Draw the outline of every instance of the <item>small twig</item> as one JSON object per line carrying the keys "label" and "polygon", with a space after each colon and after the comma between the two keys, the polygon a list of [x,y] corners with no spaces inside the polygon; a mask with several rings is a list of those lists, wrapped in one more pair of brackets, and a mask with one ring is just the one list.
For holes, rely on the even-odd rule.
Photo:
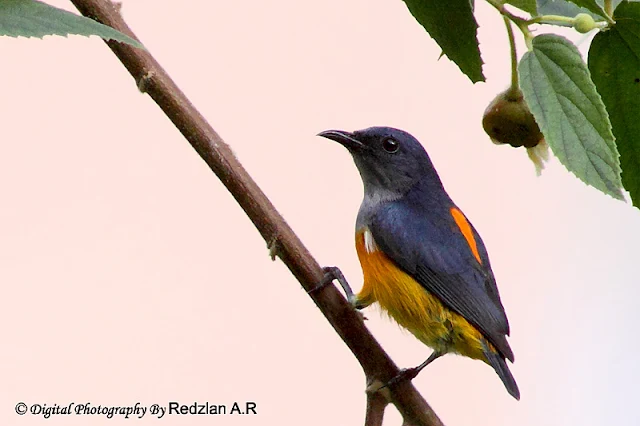
{"label": "small twig", "polygon": [[500,13],[507,18],[516,24],[524,34],[525,38],[531,35],[528,29],[528,22],[527,20],[512,13],[507,9],[504,6],[503,2],[496,0],[487,0],[488,3],[496,9]]}
{"label": "small twig", "polygon": [[[228,189],[252,221],[267,243],[271,244],[277,239],[278,255],[307,291],[317,286],[324,276],[323,270],[236,158],[229,147],[202,116],[148,51],[110,40],[107,44],[131,74],[136,82],[159,106]],[[312,294],[313,300],[361,364],[367,378],[374,378],[386,383],[400,372],[397,367],[370,333],[359,316],[334,286],[329,286],[321,291]],[[435,413],[410,382],[403,382],[392,388],[391,401],[406,420],[410,418],[413,425],[443,426]],[[110,1],[100,0],[71,0],[82,14],[137,39]],[[313,363],[324,362],[321,352]]]}
{"label": "small twig", "polygon": [[506,17],[503,17],[506,27],[510,46],[511,66],[511,79],[510,94],[518,93],[520,89],[519,88],[519,81],[517,67],[518,66],[517,51],[513,31],[510,20]]}
{"label": "small twig", "polygon": [[560,15],[540,15],[542,16],[537,16],[527,21],[527,24],[544,24],[564,26],[569,26],[569,27],[573,25],[574,18]]}
{"label": "small twig", "polygon": [[[389,389],[383,388],[384,384],[378,382],[376,383],[368,383],[366,392],[367,398],[367,404],[365,422],[365,426],[382,426],[383,422],[385,408],[389,403]],[[379,389],[385,389],[382,391]]]}

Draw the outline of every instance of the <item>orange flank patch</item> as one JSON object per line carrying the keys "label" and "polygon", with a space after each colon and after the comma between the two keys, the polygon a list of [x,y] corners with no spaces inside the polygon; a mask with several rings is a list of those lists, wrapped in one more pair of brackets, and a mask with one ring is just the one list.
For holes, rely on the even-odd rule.
{"label": "orange flank patch", "polygon": [[480,332],[463,317],[444,306],[441,301],[429,292],[409,275],[403,271],[378,248],[368,228],[356,233],[356,249],[362,267],[364,278],[363,288],[357,296],[358,305],[367,306],[377,301],[383,311],[427,346],[444,353],[453,352],[472,358],[487,361],[482,349],[486,341]]}
{"label": "orange flank patch", "polygon": [[452,216],[456,224],[466,240],[474,256],[479,263],[482,264],[481,258],[477,249],[477,244],[473,234],[472,228],[464,215],[460,210],[453,206],[450,210]]}

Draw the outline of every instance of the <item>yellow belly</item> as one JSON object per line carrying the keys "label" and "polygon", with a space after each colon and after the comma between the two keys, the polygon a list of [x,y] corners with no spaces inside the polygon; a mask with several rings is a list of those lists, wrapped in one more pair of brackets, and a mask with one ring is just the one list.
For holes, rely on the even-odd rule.
{"label": "yellow belly", "polygon": [[487,362],[483,350],[486,341],[480,332],[463,317],[444,306],[441,301],[427,291],[410,276],[397,267],[383,252],[378,249],[369,234],[365,245],[365,231],[356,234],[356,248],[363,272],[364,278],[363,288],[357,296],[358,304],[366,306],[377,301],[384,312],[426,345],[441,353],[451,352]]}

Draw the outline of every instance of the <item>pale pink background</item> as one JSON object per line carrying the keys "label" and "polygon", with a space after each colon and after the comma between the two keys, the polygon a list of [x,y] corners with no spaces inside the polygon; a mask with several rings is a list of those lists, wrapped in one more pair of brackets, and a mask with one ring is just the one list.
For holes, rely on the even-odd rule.
{"label": "pale pink background", "polygon": [[[380,0],[275,1],[267,2],[124,0],[123,13],[131,27],[223,137],[322,265],[339,265],[356,288],[362,277],[353,245],[353,226],[362,191],[359,176],[344,148],[313,135],[326,128],[351,129],[387,124],[409,130],[426,145],[450,193],[483,234],[512,327],[513,371],[522,392],[522,401],[513,401],[489,366],[451,355],[429,366],[414,382],[447,425],[639,425],[637,405],[638,359],[638,250],[640,218],[638,211],[586,187],[554,160],[539,179],[524,151],[492,145],[480,127],[481,114],[493,96],[508,85],[509,59],[502,19],[483,2],[476,2],[487,83],[472,85],[448,59],[437,60],[440,50],[411,17],[402,1]],[[114,405],[210,402],[221,404],[250,400],[257,402],[258,416],[165,416],[163,424],[362,425],[365,400],[363,374],[352,355],[281,262],[270,262],[265,244],[230,195],[151,100],[136,90],[133,80],[100,39],[75,37],[38,40],[1,38],[2,124],[0,151],[0,277],[1,283],[0,424],[123,425],[123,418],[17,416],[13,410],[16,402],[58,404],[71,402]],[[368,326],[400,366],[414,366],[431,351],[370,309]],[[390,408],[385,425],[399,425],[399,414]],[[149,416],[126,424],[158,422]],[[68,2],[59,0],[50,3],[73,10]]]}

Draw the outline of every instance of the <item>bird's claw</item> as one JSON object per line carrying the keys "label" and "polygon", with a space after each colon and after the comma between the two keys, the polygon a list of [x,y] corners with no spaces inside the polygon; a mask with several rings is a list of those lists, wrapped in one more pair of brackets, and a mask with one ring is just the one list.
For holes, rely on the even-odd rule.
{"label": "bird's claw", "polygon": [[332,283],[335,280],[339,280],[341,276],[344,280],[344,277],[338,267],[323,267],[324,276],[323,277],[317,286],[307,291],[308,294],[312,294],[317,292],[321,290]]}
{"label": "bird's claw", "polygon": [[331,266],[333,267],[323,267],[324,275],[318,285],[306,293],[313,294],[321,290],[330,284],[335,280],[339,282],[345,293],[348,302],[361,316],[363,320],[367,319],[359,310],[367,307],[361,303],[353,292],[344,275],[338,267]]}
{"label": "bird's claw", "polygon": [[392,387],[404,381],[410,381],[415,378],[418,374],[420,370],[415,367],[412,368],[402,369],[398,374],[387,382],[382,388],[388,387]]}

